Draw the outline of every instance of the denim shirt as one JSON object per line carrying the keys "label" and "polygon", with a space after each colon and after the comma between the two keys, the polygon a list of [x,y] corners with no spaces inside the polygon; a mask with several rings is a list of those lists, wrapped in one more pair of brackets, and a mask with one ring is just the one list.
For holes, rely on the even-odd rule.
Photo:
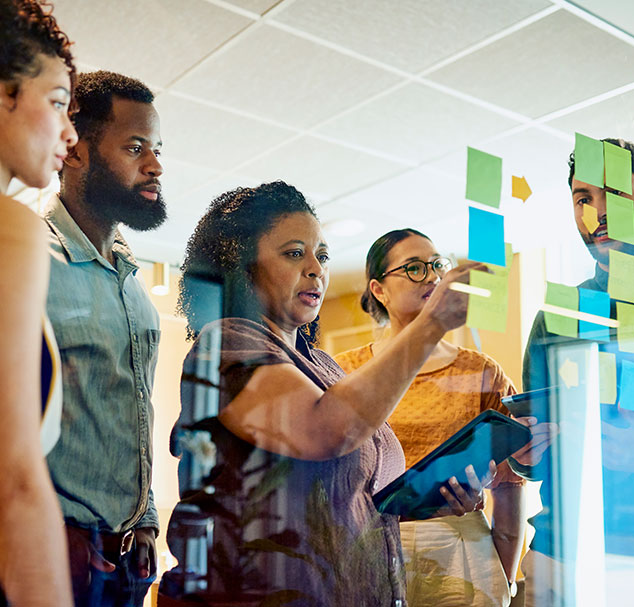
{"label": "denim shirt", "polygon": [[117,233],[113,249],[115,268],[103,258],[72,218],[56,195],[44,209],[44,218],[49,227],[48,242],[51,264],[47,311],[53,326],[61,355],[64,396],[61,437],[47,460],[65,519],[75,525],[119,533],[134,527],[159,527],[151,489],[153,407],[150,399],[154,377],[160,333],[158,313],[151,303],[145,287],[135,276],[138,266],[123,238]]}

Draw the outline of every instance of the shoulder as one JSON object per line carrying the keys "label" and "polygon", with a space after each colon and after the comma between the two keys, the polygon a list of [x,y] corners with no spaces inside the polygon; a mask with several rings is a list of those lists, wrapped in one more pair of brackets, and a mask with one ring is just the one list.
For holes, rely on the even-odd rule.
{"label": "shoulder", "polygon": [[23,240],[42,240],[46,231],[44,226],[39,216],[23,204],[7,196],[0,195],[0,229],[3,236],[12,236],[12,240],[18,236]]}
{"label": "shoulder", "polygon": [[512,385],[510,378],[506,375],[501,365],[494,359],[485,353],[460,347],[458,357],[456,363],[461,365],[465,368],[481,371],[483,375],[483,388],[498,385]]}
{"label": "shoulder", "polygon": [[334,356],[334,360],[347,374],[363,365],[372,358],[372,342],[360,347],[342,352]]}

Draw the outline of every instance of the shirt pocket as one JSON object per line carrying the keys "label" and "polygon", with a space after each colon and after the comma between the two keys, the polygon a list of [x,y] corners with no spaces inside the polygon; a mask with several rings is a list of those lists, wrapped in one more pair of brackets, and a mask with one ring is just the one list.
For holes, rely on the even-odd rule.
{"label": "shirt pocket", "polygon": [[152,389],[155,371],[158,358],[158,348],[160,340],[161,332],[159,329],[148,329],[146,333],[145,345],[147,349],[144,358],[143,364],[146,369],[146,382],[151,392]]}

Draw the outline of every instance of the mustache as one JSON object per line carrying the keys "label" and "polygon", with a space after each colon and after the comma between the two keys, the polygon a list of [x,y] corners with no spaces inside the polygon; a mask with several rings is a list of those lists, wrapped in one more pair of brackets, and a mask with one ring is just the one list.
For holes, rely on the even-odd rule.
{"label": "mustache", "polygon": [[134,188],[136,190],[142,190],[148,187],[149,186],[153,186],[157,189],[157,193],[161,193],[162,189],[161,182],[157,179],[152,179],[144,183],[135,185]]}

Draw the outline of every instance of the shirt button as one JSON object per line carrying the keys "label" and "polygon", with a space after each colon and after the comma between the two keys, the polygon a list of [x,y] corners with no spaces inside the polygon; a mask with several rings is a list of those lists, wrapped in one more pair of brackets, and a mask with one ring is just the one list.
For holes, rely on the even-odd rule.
{"label": "shirt button", "polygon": [[397,565],[397,559],[396,557],[392,557],[392,568],[395,569]]}
{"label": "shirt button", "polygon": [[138,336],[135,334],[133,334],[133,341],[136,342],[138,341]]}
{"label": "shirt button", "polygon": [[145,447],[141,447],[141,455],[145,456],[146,454],[146,449]]}
{"label": "shirt button", "polygon": [[140,390],[138,392],[138,398],[141,400],[143,400],[143,392],[144,391]]}
{"label": "shirt button", "polygon": [[394,607],[402,607],[402,601],[401,599],[397,599],[396,601],[395,599]]}
{"label": "shirt button", "polygon": [[375,480],[372,485],[373,491],[376,491],[378,489],[379,485],[378,481],[376,480]]}

